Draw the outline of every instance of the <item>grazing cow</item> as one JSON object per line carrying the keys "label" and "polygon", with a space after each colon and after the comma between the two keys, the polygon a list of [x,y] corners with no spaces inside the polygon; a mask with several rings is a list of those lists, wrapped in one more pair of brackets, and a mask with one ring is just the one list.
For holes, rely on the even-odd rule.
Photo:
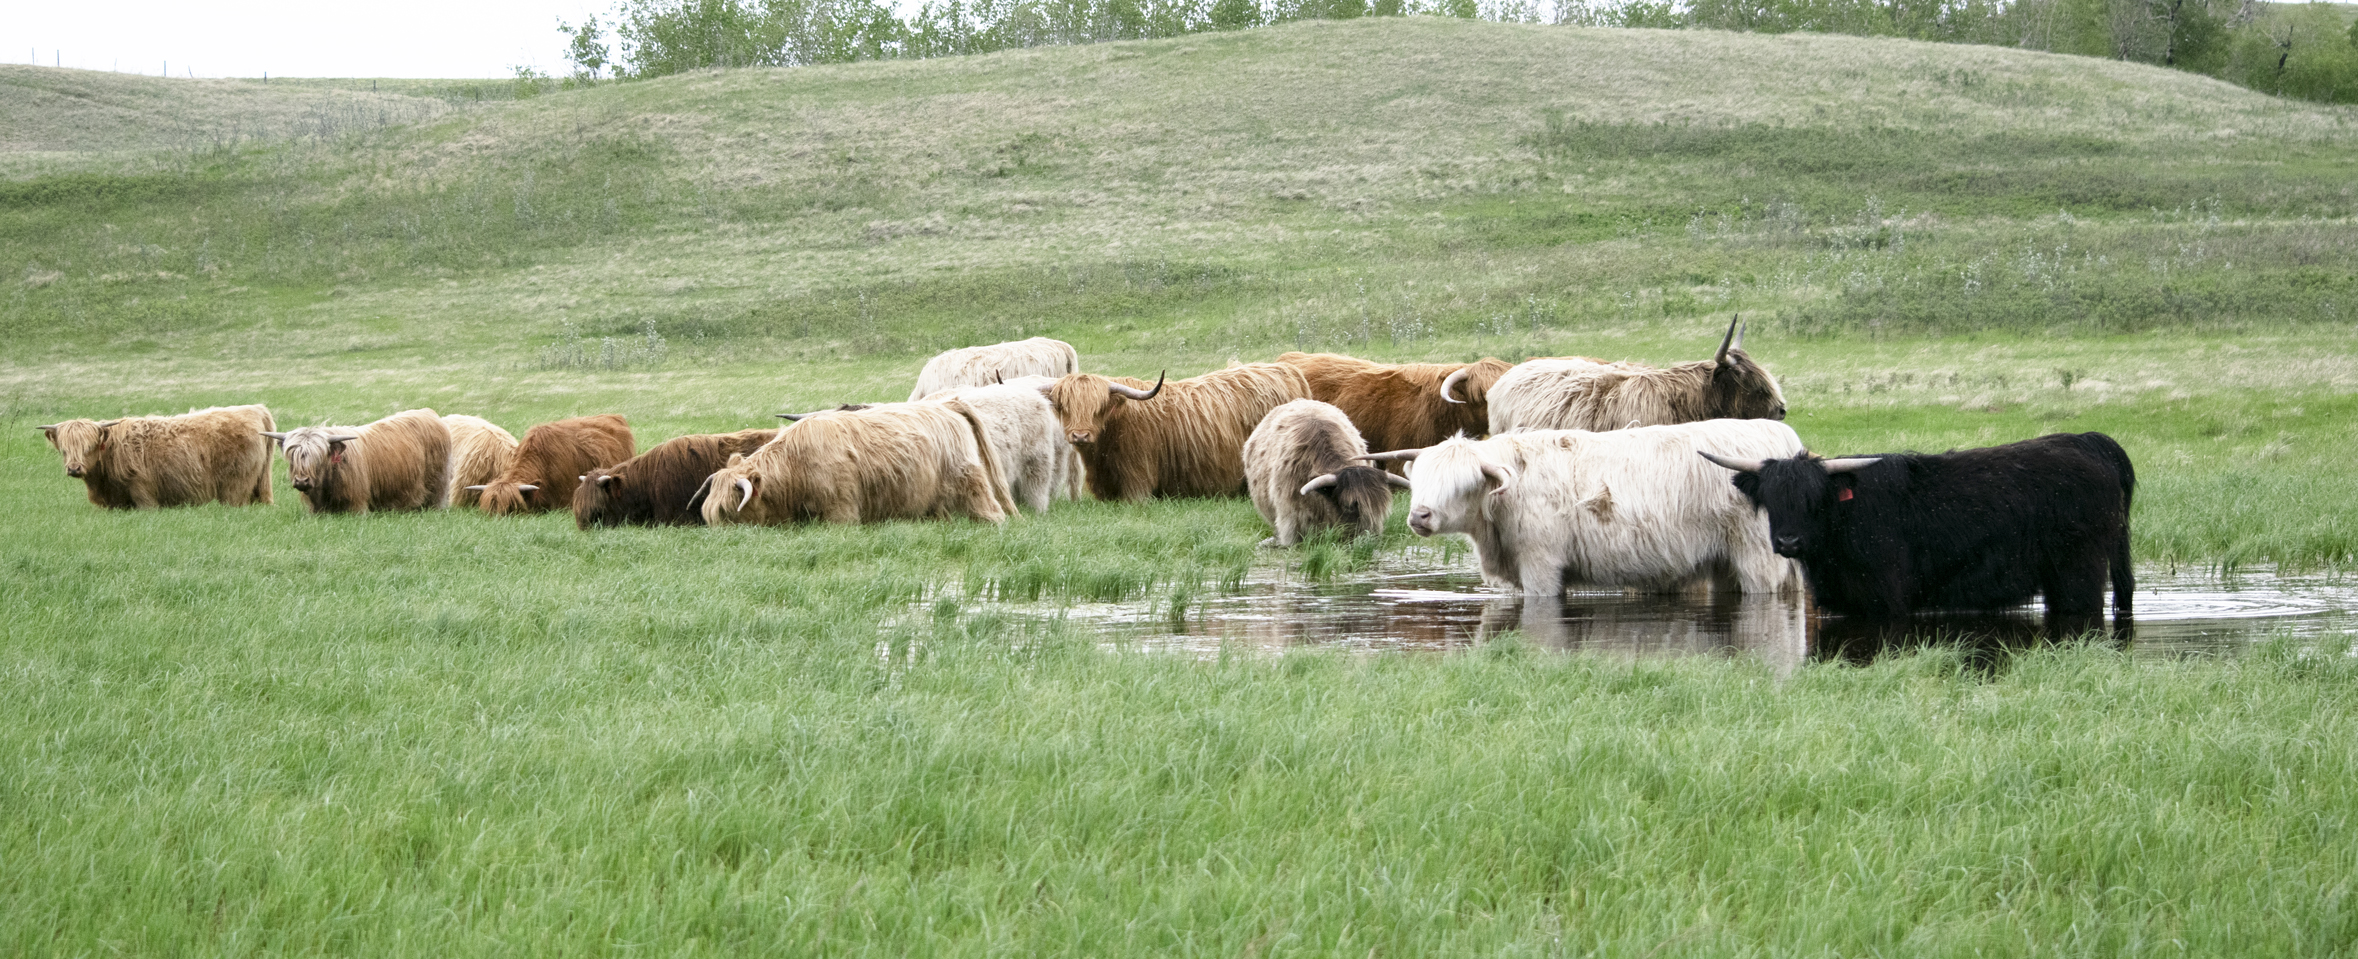
{"label": "grazing cow", "polygon": [[1775,457],[1706,447],[1710,461],[1738,472],[1732,485],[1766,513],[1777,552],[1801,561],[1818,604],[1832,612],[1895,618],[1928,609],[1986,610],[2017,606],[2043,594],[2050,618],[2101,617],[2108,571],[2116,615],[2131,613],[2134,582],[2130,558],[2129,512],[2136,479],[2127,453],[2104,433],[2056,434],[2001,446],[1936,454],[1911,453],[1822,459],[1804,452]]}
{"label": "grazing cow", "polygon": [[1275,528],[1275,535],[1262,541],[1261,546],[1293,546],[1307,534],[1328,527],[1347,527],[1359,535],[1380,535],[1391,509],[1393,485],[1409,486],[1407,479],[1355,462],[1369,451],[1350,419],[1335,405],[1303,398],[1279,405],[1260,421],[1244,445],[1243,456],[1249,492],[1257,510]]}
{"label": "grazing cow", "polygon": [[1348,417],[1372,452],[1428,447],[1459,433],[1478,435],[1488,430],[1488,390],[1511,367],[1505,361],[1487,357],[1471,364],[1379,364],[1342,355],[1288,352],[1277,359],[1302,371],[1314,399],[1334,405]]}
{"label": "grazing cow", "polygon": [[[1086,497],[1086,468],[1077,449],[1066,440],[1060,422],[1056,422],[1051,432],[1058,451],[1058,461],[1053,484],[1057,496],[1076,501]],[[1009,378],[1005,385],[1043,392],[1056,382],[1057,377],[1038,375]],[[1054,413],[1052,404],[1048,410],[1053,421]]]}
{"label": "grazing cow", "polygon": [[1409,529],[1420,536],[1462,532],[1472,540],[1486,583],[1534,595],[1559,595],[1566,581],[1664,592],[1710,585],[1754,594],[1799,586],[1799,570],[1770,547],[1768,523],[1696,452],[1734,447],[1747,457],[1790,456],[1803,448],[1790,426],[1766,420],[1717,420],[1614,431],[1522,431],[1478,441],[1457,437],[1426,450],[1373,454],[1371,459],[1413,459]]}
{"label": "grazing cow", "polygon": [[615,465],[633,457],[634,439],[623,415],[602,414],[538,424],[527,431],[507,469],[491,482],[468,488],[481,494],[479,506],[491,516],[552,511],[571,503],[581,478],[591,469]]}
{"label": "grazing cow", "polygon": [[369,513],[373,511],[430,509],[444,506],[448,488],[445,478],[450,458],[451,433],[432,409],[412,409],[358,427],[305,427],[285,432],[263,432],[281,445],[288,460],[291,485],[300,493],[311,513]]}
{"label": "grazing cow", "polygon": [[275,427],[271,413],[264,405],[207,408],[173,416],[129,417],[99,422],[78,418],[37,427],[61,454],[67,476],[84,480],[90,503],[112,509],[149,509],[219,501],[228,506],[272,503],[270,443],[259,434]]}
{"label": "grazing cow", "polygon": [[1630,362],[1608,362],[1581,357],[1537,359],[1519,365],[1499,377],[1489,390],[1489,427],[1492,435],[1516,429],[1575,429],[1599,431],[1637,426],[1674,424],[1721,418],[1782,420],[1786,405],[1774,378],[1742,350],[1742,327],[1733,320],[1715,358],[1657,369]]}
{"label": "grazing cow", "polygon": [[452,435],[450,465],[446,473],[450,491],[446,501],[449,508],[474,508],[479,504],[481,487],[497,478],[512,461],[518,442],[508,431],[479,417],[461,414],[451,414],[440,417]]}
{"label": "grazing cow", "polygon": [[924,365],[909,400],[915,401],[948,389],[1000,384],[1027,375],[1059,377],[1078,372],[1078,354],[1070,344],[1046,337],[1034,337],[1025,340],[984,346],[953,349],[937,355]]}
{"label": "grazing cow", "polygon": [[808,416],[750,455],[734,456],[707,480],[698,497],[706,525],[744,524],[781,525],[815,520],[833,523],[868,523],[888,520],[965,516],[998,524],[1016,509],[987,438],[988,427],[972,407],[954,398],[942,401],[898,403]]}
{"label": "grazing cow", "polygon": [[638,525],[703,525],[702,514],[690,504],[709,476],[727,465],[730,457],[752,453],[780,433],[778,429],[751,429],[732,433],[683,436],[661,443],[641,455],[612,466],[595,468],[582,476],[571,500],[578,527]]}
{"label": "grazing cow", "polygon": [[974,409],[986,425],[989,443],[1015,502],[1034,514],[1045,512],[1067,475],[1066,459],[1074,455],[1051,405],[1037,387],[1016,383],[944,390],[925,397],[929,402],[957,397]]}
{"label": "grazing cow", "polygon": [[1069,441],[1081,452],[1091,492],[1101,500],[1143,501],[1152,497],[1233,496],[1245,493],[1242,452],[1245,439],[1269,411],[1290,400],[1309,398],[1307,381],[1296,368],[1283,364],[1244,364],[1177,382],[1159,380],[1149,389],[1142,380],[1086,374],[1067,375],[1045,389]]}

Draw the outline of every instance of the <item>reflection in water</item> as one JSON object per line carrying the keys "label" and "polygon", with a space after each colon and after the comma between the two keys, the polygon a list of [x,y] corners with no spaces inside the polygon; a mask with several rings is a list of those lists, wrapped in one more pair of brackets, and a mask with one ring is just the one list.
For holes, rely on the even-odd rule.
{"label": "reflection in water", "polygon": [[1929,615],[1895,623],[1819,615],[1795,597],[1574,592],[1554,599],[1482,591],[1473,572],[1404,573],[1322,584],[1291,580],[1254,580],[1236,594],[1203,598],[1174,617],[1168,607],[1124,603],[1073,607],[1058,612],[1128,644],[1215,656],[1224,646],[1439,651],[1466,647],[1513,630],[1540,648],[1642,657],[1743,654],[1762,658],[1782,676],[1809,657],[1865,663],[1886,652],[1935,644],[1965,648],[1978,659],[2086,635],[2152,655],[2223,652],[2268,636],[2308,638],[2358,629],[2358,583],[2345,578],[2249,573],[2230,575],[2142,571],[2135,622],[2045,623],[2037,607],[1995,613]]}

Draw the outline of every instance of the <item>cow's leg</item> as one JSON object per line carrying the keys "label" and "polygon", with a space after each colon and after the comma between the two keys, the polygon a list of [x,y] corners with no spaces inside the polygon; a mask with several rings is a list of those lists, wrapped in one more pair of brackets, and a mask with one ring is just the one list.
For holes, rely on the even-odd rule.
{"label": "cow's leg", "polygon": [[1524,553],[1518,565],[1518,576],[1526,596],[1558,597],[1563,593],[1565,558],[1555,550],[1540,550]]}
{"label": "cow's leg", "polygon": [[2128,529],[2125,523],[2117,535],[2109,562],[2111,581],[2113,593],[2112,601],[2116,617],[2131,616],[2135,581],[2130,552],[2130,538]]}
{"label": "cow's leg", "polygon": [[160,502],[156,496],[154,490],[150,484],[136,482],[129,485],[128,492],[132,505],[138,509],[156,509],[160,507]]}
{"label": "cow's leg", "polygon": [[963,510],[970,517],[996,524],[1005,522],[1008,518],[991,487],[991,481],[987,470],[977,465],[963,471],[962,480],[965,486]]}
{"label": "cow's leg", "polygon": [[2042,583],[2048,621],[2054,632],[2079,632],[2101,624],[2105,584],[2109,565],[2107,551],[2097,548],[2082,550],[2080,555],[2058,558],[2045,572]]}

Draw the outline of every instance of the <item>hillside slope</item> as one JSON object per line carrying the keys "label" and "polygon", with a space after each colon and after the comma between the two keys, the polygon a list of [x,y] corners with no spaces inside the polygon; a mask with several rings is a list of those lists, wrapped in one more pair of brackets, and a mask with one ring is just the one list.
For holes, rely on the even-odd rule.
{"label": "hillside slope", "polygon": [[[0,186],[0,264],[21,279],[0,306],[0,336],[18,365],[166,354],[234,362],[264,349],[329,365],[522,363],[565,335],[666,337],[675,364],[908,355],[979,339],[1053,331],[1100,351],[1330,347],[1411,352],[1539,350],[1581,330],[1704,329],[1737,309],[1792,332],[2106,331],[2266,326],[2336,320],[2357,311],[2358,111],[2280,100],[2168,69],[2018,51],[1846,37],[1552,28],[1415,18],[1296,23],[1282,28],[939,60],[697,74],[483,106],[376,131],[228,149],[152,152],[140,169],[49,154],[41,174]],[[129,93],[39,114],[46,127],[100,129]],[[179,81],[109,79],[146,97],[197,96]],[[217,126],[245,107],[189,105]],[[12,118],[0,141],[39,142]]]}

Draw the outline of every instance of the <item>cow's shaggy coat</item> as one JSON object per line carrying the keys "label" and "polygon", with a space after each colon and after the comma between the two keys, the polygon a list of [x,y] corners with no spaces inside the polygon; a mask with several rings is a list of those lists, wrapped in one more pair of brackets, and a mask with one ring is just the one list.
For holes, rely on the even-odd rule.
{"label": "cow's shaggy coat", "polygon": [[803,522],[866,523],[897,519],[967,517],[1000,524],[1016,509],[987,439],[987,426],[973,408],[959,399],[888,404],[858,410],[825,412],[806,417],[749,456],[735,457],[707,480],[698,500],[707,525],[743,524],[780,525]]}
{"label": "cow's shaggy coat", "polygon": [[573,508],[578,527],[641,525],[703,525],[703,516],[690,504],[709,477],[727,465],[730,457],[752,453],[778,435],[778,429],[751,429],[733,433],[692,435],[670,439],[635,457],[613,466],[593,469],[583,477],[573,496]]}
{"label": "cow's shaggy coat", "polygon": [[1479,435],[1488,429],[1488,394],[1493,384],[1511,368],[1505,361],[1489,357],[1470,364],[1379,364],[1343,355],[1288,352],[1277,359],[1302,371],[1309,386],[1311,397],[1339,408],[1356,428],[1371,452],[1430,447],[1457,433]]}
{"label": "cow's shaggy coat", "polygon": [[1257,510],[1274,528],[1275,534],[1260,545],[1292,546],[1316,530],[1340,527],[1359,535],[1380,535],[1390,511],[1394,484],[1406,486],[1408,481],[1357,461],[1369,451],[1345,412],[1330,404],[1306,399],[1284,403],[1265,416],[1248,438],[1243,450],[1249,493]]}
{"label": "cow's shaggy coat", "polygon": [[1040,379],[1020,378],[1016,383],[961,388],[930,394],[925,400],[936,401],[955,397],[967,403],[982,418],[993,453],[1015,503],[1034,514],[1045,512],[1067,476],[1066,460],[1074,455],[1049,402],[1036,385]]}
{"label": "cow's shaggy coat", "polygon": [[1767,521],[1726,480],[1726,473],[1697,456],[1698,451],[1737,447],[1756,457],[1791,456],[1803,448],[1797,435],[1782,423],[1763,420],[1716,420],[1609,432],[1528,430],[1477,441],[1457,437],[1414,456],[1409,527],[1420,536],[1462,532],[1472,540],[1486,583],[1534,595],[1557,595],[1567,581],[1661,592],[1707,586],[1757,593],[1798,587],[1798,568],[1771,548]]}
{"label": "cow's shaggy coat", "polygon": [[569,507],[581,477],[594,468],[613,466],[634,456],[634,439],[623,415],[602,414],[544,423],[528,429],[507,469],[481,489],[480,507],[491,516],[544,512]]}
{"label": "cow's shaggy coat", "polygon": [[2116,613],[2130,613],[2134,587],[2128,519],[2136,478],[2126,451],[2104,433],[2056,434],[2001,446],[1936,454],[1905,453],[1826,460],[1805,453],[1766,458],[1712,449],[1721,464],[1737,470],[1732,486],[1765,511],[1776,549],[1802,562],[1818,605],[1830,611],[1873,617],[1899,617],[1924,609],[1985,610],[2019,606],[2043,594],[2050,617],[2101,617],[2108,576]]}
{"label": "cow's shaggy coat", "polygon": [[518,444],[514,436],[504,429],[479,417],[462,414],[450,414],[440,417],[452,436],[450,464],[447,473],[449,492],[446,502],[450,508],[474,508],[479,504],[480,492],[467,488],[488,485],[509,467]]}
{"label": "cow's shaggy coat", "polygon": [[300,493],[311,513],[355,513],[439,508],[445,505],[451,434],[432,409],[412,409],[357,427],[307,427],[269,435],[280,442],[288,461],[290,484]]}
{"label": "cow's shaggy coat", "polygon": [[[1054,486],[1057,496],[1071,500],[1080,500],[1087,496],[1085,465],[1077,448],[1066,440],[1060,421],[1055,421],[1052,403],[1049,410],[1052,421],[1055,444],[1059,451]],[[1046,389],[1054,385],[1058,377],[1032,375],[1007,380],[1005,385],[1039,391],[1045,400]]]}
{"label": "cow's shaggy coat", "polygon": [[1078,354],[1070,344],[1046,337],[1033,337],[1026,340],[948,350],[934,357],[924,365],[909,400],[915,401],[948,389],[997,385],[1028,375],[1059,377],[1078,372]]}
{"label": "cow's shaggy coat", "polygon": [[1139,380],[1078,373],[1064,377],[1046,391],[1070,442],[1081,452],[1091,493],[1100,500],[1142,501],[1154,497],[1233,496],[1245,494],[1242,448],[1251,431],[1269,411],[1290,400],[1309,398],[1307,381],[1294,366],[1274,364],[1245,364],[1188,379],[1151,385]]}
{"label": "cow's shaggy coat", "polygon": [[1674,424],[1713,419],[1783,419],[1787,407],[1775,379],[1741,349],[1741,331],[1733,323],[1715,358],[1657,369],[1630,362],[1608,362],[1580,356],[1529,360],[1502,374],[1489,390],[1489,430],[1495,434],[1517,429],[1575,429],[1599,431],[1637,426]]}
{"label": "cow's shaggy coat", "polygon": [[103,421],[75,419],[38,427],[52,446],[60,452],[67,476],[84,480],[90,503],[112,509],[147,509],[217,502],[230,506],[272,503],[271,442],[262,434],[276,428],[270,410],[260,405],[200,409],[181,415],[132,417]]}

